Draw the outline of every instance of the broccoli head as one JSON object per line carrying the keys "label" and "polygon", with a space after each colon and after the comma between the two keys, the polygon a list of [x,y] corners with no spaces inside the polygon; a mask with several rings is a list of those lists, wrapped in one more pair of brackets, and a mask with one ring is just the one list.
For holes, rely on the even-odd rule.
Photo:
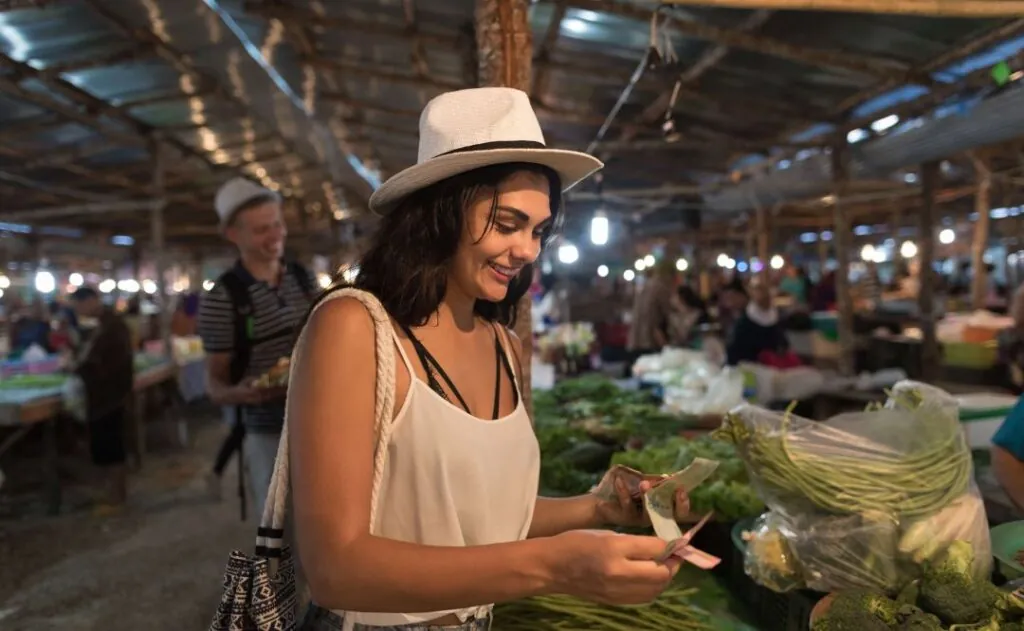
{"label": "broccoli head", "polygon": [[942,631],[944,628],[939,617],[926,613],[918,608],[913,611],[907,611],[901,618],[901,622],[894,628],[898,631]]}
{"label": "broccoli head", "polygon": [[925,610],[934,613],[947,624],[967,625],[984,623],[990,619],[1002,594],[991,583],[976,580],[971,573],[974,553],[970,543],[963,541],[954,541],[938,561],[929,565],[922,577],[918,604]]}
{"label": "broccoli head", "polygon": [[812,631],[886,631],[894,627],[898,622],[899,605],[883,595],[866,590],[850,590],[837,593],[832,601],[827,613],[813,624]]}

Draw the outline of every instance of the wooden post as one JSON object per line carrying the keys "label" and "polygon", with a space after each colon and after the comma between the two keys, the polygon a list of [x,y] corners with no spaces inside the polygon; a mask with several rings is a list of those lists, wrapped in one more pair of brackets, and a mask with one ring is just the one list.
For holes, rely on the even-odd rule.
{"label": "wooden post", "polygon": [[[529,0],[476,0],[476,33],[479,86],[505,86],[529,92],[531,88],[532,36],[529,20]],[[521,389],[524,404],[532,416],[531,375],[531,365],[533,345],[532,319],[531,315],[532,299],[529,293],[522,298],[517,306],[517,317],[514,329],[523,344]]]}
{"label": "wooden post", "polygon": [[941,355],[936,333],[935,308],[935,277],[934,264],[935,242],[935,194],[938,188],[939,163],[934,161],[922,164],[922,202],[919,214],[919,229],[920,241],[918,252],[920,267],[920,286],[918,300],[922,338],[922,370],[921,379],[926,383],[935,383],[939,376],[941,364]]}
{"label": "wooden post", "polygon": [[844,198],[848,195],[849,183],[849,163],[848,146],[844,138],[832,147],[831,157],[834,192],[834,232],[835,253],[837,262],[836,279],[836,290],[838,314],[838,331],[840,350],[838,369],[843,376],[852,376],[855,372],[855,350],[853,305],[849,289],[849,268],[851,253],[851,231],[848,218],[844,207]]}
{"label": "wooden post", "polygon": [[769,279],[771,274],[770,263],[770,247],[767,212],[763,205],[758,204],[756,208],[756,224],[757,256],[762,266],[762,271],[760,275],[764,280]]}
{"label": "wooden post", "polygon": [[157,289],[156,302],[159,309],[159,333],[164,352],[169,358],[171,353],[170,330],[170,301],[167,294],[166,279],[167,265],[165,247],[165,230],[164,211],[166,204],[165,177],[166,155],[160,142],[155,139],[151,146],[153,161],[153,170],[152,193],[154,200],[150,220],[151,236]]}
{"label": "wooden post", "polygon": [[977,178],[977,190],[975,198],[975,210],[979,216],[974,226],[972,249],[971,305],[974,310],[985,309],[988,290],[988,276],[984,259],[984,254],[989,240],[990,224],[992,174],[986,158],[972,155]]}
{"label": "wooden post", "polygon": [[819,273],[819,279],[824,276],[827,266],[829,251],[828,241],[825,240],[819,232],[818,241],[818,252],[820,272]]}

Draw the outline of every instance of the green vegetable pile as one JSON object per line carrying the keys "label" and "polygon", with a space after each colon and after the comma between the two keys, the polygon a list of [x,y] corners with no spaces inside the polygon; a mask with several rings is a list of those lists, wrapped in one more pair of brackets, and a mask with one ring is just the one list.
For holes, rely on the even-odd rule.
{"label": "green vegetable pile", "polygon": [[765,506],[750,485],[744,463],[738,456],[734,446],[704,435],[693,439],[674,437],[649,444],[640,449],[616,453],[612,458],[612,464],[622,464],[648,473],[668,473],[683,469],[699,457],[719,462],[718,468],[706,482],[690,492],[691,507],[693,514],[702,515],[714,510],[715,518],[721,521],[735,521],[760,514]]}
{"label": "green vegetable pile", "polygon": [[950,545],[944,554],[926,567],[921,579],[909,584],[894,601],[880,593],[867,590],[851,590],[837,593],[824,615],[812,622],[811,631],[942,631],[1024,631],[1024,593],[1003,591],[987,581],[975,579],[972,570],[974,552],[970,542],[957,541]]}
{"label": "green vegetable pile", "polygon": [[607,378],[590,375],[559,382],[552,390],[538,393],[534,400],[535,427],[541,450],[541,492],[545,495],[574,495],[589,492],[610,465],[622,464],[647,473],[670,473],[686,467],[697,457],[719,461],[719,468],[711,478],[691,493],[691,505],[696,515],[714,511],[717,520],[730,521],[760,514],[764,505],[750,486],[745,467],[733,445],[704,436],[694,439],[681,438],[678,434],[686,425],[685,420],[662,411],[648,393],[624,391]]}
{"label": "green vegetable pile", "polygon": [[565,496],[586,493],[596,484],[609,465],[613,452],[623,448],[629,439],[637,437],[649,438],[665,436],[678,432],[681,425],[679,418],[661,412],[656,403],[647,393],[624,391],[608,378],[589,375],[562,381],[549,391],[537,393],[534,399],[535,428],[541,451],[541,493],[550,496]]}
{"label": "green vegetable pile", "polygon": [[504,631],[710,631],[715,628],[706,613],[689,603],[696,590],[684,587],[677,583],[665,590],[659,598],[651,604],[639,606],[614,606],[602,605],[563,595],[542,596],[496,605],[494,609],[495,628]]}

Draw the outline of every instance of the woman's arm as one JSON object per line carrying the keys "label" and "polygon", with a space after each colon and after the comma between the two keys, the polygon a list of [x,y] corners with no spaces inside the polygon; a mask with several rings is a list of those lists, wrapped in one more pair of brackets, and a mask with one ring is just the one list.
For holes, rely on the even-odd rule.
{"label": "woman's arm", "polygon": [[[298,549],[314,602],[325,608],[377,612],[437,611],[510,600],[553,591],[577,591],[572,583],[594,582],[575,568],[587,557],[601,556],[601,550],[576,549],[584,540],[537,539],[521,542],[472,547],[423,546],[370,535],[370,502],[374,454],[375,332],[367,311],[355,300],[341,299],[324,305],[311,318],[295,368],[288,399],[291,477]],[[601,546],[645,546],[643,555],[631,549],[632,558],[654,559],[658,553],[655,542],[639,541],[647,538],[613,538]],[[638,566],[624,559],[630,565],[614,564],[616,574],[645,573],[652,577],[666,569],[648,561]],[[593,575],[612,570],[593,563],[587,570]],[[643,576],[632,575],[631,584],[644,581]]]}

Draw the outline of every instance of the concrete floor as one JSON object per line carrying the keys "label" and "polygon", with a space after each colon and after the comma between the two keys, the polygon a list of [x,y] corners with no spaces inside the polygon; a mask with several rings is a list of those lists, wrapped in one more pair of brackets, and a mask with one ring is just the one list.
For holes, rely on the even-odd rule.
{"label": "concrete floor", "polygon": [[[225,477],[223,502],[210,500],[203,480],[224,428],[210,420],[193,437],[190,450],[149,456],[142,471],[132,475],[129,506],[121,515],[97,517],[84,508],[70,509],[59,517],[21,516],[0,518],[0,629],[11,631],[199,631],[207,629],[220,595],[222,572],[231,548],[252,549],[256,525],[240,523],[234,462]],[[65,496],[75,496],[73,488]]]}

